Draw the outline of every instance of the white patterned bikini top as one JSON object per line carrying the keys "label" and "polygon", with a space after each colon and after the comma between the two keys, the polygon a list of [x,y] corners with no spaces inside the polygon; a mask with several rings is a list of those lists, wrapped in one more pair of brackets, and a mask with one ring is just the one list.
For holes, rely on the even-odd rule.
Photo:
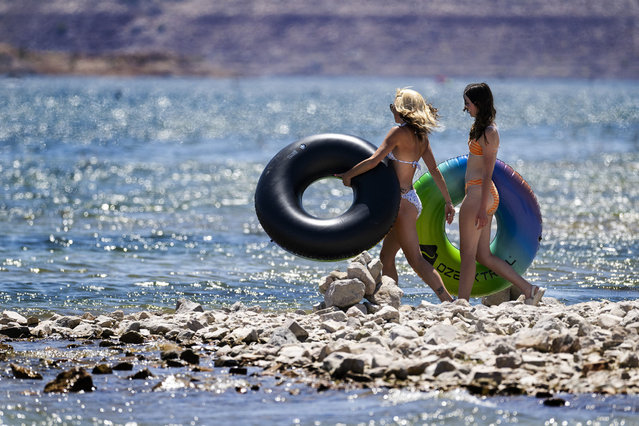
{"label": "white patterned bikini top", "polygon": [[396,161],[400,163],[409,164],[416,168],[418,171],[420,168],[419,160],[413,161],[408,161],[397,159],[394,155],[392,151],[386,156],[391,160]]}
{"label": "white patterned bikini top", "polygon": [[[388,159],[399,162],[400,163],[409,164],[416,168],[416,170],[420,170],[419,160],[412,161],[408,161],[397,159],[394,155],[392,151],[387,155]],[[398,127],[404,127],[408,124],[404,122],[405,123],[401,123]]]}

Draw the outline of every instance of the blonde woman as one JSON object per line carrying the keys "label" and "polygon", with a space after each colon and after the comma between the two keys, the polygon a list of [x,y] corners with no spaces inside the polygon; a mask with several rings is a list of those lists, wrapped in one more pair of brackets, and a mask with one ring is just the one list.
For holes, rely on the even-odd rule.
{"label": "blonde woman", "polygon": [[422,208],[421,202],[413,187],[414,174],[419,168],[418,160],[422,158],[444,198],[446,202],[445,210],[446,220],[449,224],[453,221],[455,210],[443,177],[439,170],[431,149],[428,135],[438,124],[437,109],[425,102],[424,98],[416,91],[406,88],[396,90],[396,95],[390,109],[397,124],[388,133],[381,145],[372,156],[362,161],[346,172],[335,176],[342,177],[344,185],[350,186],[352,178],[373,169],[387,156],[392,162],[400,185],[401,197],[399,211],[393,227],[384,238],[380,255],[383,266],[383,274],[399,281],[394,258],[401,247],[409,264],[422,280],[429,285],[441,301],[453,301],[452,297],[445,287],[441,278],[430,263],[423,258],[420,250],[416,227],[416,222]]}
{"label": "blonde woman", "polygon": [[492,254],[490,247],[492,218],[499,205],[499,194],[492,180],[492,176],[500,142],[499,133],[494,121],[496,114],[491,90],[485,82],[466,85],[463,96],[465,109],[474,120],[469,133],[468,146],[469,150],[465,178],[465,186],[466,194],[460,208],[459,219],[461,264],[458,295],[460,299],[469,299],[476,273],[476,261],[487,267],[516,286],[527,297],[527,303],[537,305],[543,296],[545,289],[531,284],[523,278],[505,261]]}

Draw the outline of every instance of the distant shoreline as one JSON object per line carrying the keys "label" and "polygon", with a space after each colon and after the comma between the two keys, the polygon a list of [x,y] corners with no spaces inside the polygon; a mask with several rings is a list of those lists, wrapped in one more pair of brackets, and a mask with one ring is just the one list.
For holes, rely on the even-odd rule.
{"label": "distant shoreline", "polygon": [[0,45],[0,75],[17,77],[32,75],[64,75],[87,76],[174,76],[233,77],[233,73],[228,71],[216,68],[196,58],[185,57],[168,53],[146,53],[132,54],[128,53],[118,54],[84,55],[61,52],[42,51],[34,51],[19,49],[6,45]]}
{"label": "distant shoreline", "polygon": [[316,76],[321,77],[344,76],[409,77],[432,78],[443,81],[452,78],[474,77],[493,78],[542,78],[559,79],[572,78],[588,80],[638,80],[639,75],[596,75],[572,73],[565,69],[561,72],[532,70],[528,73],[519,70],[510,75],[500,71],[497,65],[494,70],[481,69],[477,75],[461,72],[454,72],[452,64],[441,64],[441,72],[434,69],[424,69],[422,73],[411,72],[399,73],[385,71],[378,73],[363,71],[344,70],[340,72],[336,70],[325,71],[271,72],[258,73],[248,67],[243,73],[236,70],[214,65],[200,57],[174,54],[169,52],[114,53],[98,54],[83,54],[55,51],[40,51],[16,48],[9,45],[0,43],[0,76],[11,77],[40,76],[69,76],[156,77],[194,77],[229,78],[275,76]]}
{"label": "distant shoreline", "polygon": [[87,0],[82,2],[25,0],[18,2],[0,1],[0,75],[69,75],[250,77],[255,76],[400,76],[458,78],[471,76],[507,78],[639,79],[639,5],[629,0],[567,2],[540,0],[521,2],[493,2],[489,0],[437,0],[429,2],[401,2],[391,5],[381,0],[327,1],[323,3],[287,0],[268,2],[257,0],[230,0],[211,2],[204,0],[148,1]]}

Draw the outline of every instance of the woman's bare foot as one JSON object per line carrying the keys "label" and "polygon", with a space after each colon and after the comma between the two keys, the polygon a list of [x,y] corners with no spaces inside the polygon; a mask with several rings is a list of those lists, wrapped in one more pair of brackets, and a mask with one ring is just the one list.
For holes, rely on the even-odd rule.
{"label": "woman's bare foot", "polygon": [[534,285],[533,285],[531,289],[531,296],[525,300],[525,303],[529,305],[537,306],[541,300],[546,290],[545,288]]}

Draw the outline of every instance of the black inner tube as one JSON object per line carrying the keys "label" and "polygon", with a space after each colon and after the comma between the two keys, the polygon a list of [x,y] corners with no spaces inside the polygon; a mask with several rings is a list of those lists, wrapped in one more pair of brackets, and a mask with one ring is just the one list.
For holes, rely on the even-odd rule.
{"label": "black inner tube", "polygon": [[255,208],[260,223],[272,240],[286,250],[300,256],[320,260],[337,260],[352,257],[378,243],[393,226],[399,207],[400,196],[398,180],[391,164],[386,159],[372,170],[352,179],[354,202],[347,211],[334,218],[316,218],[304,210],[302,203],[303,192],[315,181],[346,171],[376,151],[375,146],[358,137],[338,134],[323,134],[311,136],[293,143],[281,150],[267,165],[258,182],[255,195]]}

